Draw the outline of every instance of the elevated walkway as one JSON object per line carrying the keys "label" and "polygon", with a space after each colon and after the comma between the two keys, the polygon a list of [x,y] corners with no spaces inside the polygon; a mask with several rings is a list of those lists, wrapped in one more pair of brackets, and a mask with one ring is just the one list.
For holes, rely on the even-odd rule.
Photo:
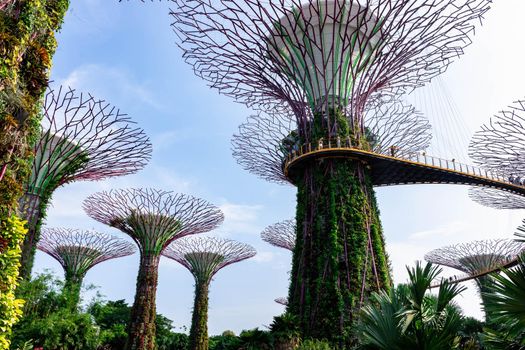
{"label": "elevated walkway", "polygon": [[525,196],[525,186],[504,176],[488,172],[478,167],[431,156],[421,153],[406,155],[397,155],[403,154],[402,150],[391,149],[389,154],[376,153],[345,145],[337,140],[331,140],[323,144],[304,144],[288,156],[283,165],[284,174],[292,181],[296,172],[307,162],[321,158],[348,158],[358,160],[370,166],[373,186],[386,186],[416,184],[456,184],[489,187],[520,195]]}

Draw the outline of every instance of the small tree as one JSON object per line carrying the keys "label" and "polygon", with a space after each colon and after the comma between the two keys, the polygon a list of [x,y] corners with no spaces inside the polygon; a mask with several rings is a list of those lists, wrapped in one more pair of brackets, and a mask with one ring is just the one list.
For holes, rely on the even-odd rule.
{"label": "small tree", "polygon": [[401,285],[389,292],[382,291],[373,294],[372,303],[363,310],[358,336],[367,349],[401,350],[412,349],[439,350],[448,350],[456,348],[456,338],[461,326],[461,316],[457,307],[451,303],[453,299],[465,289],[456,284],[442,283],[436,297],[427,294],[434,279],[441,273],[441,269],[429,263],[423,268],[418,261],[415,267],[411,269],[407,268],[409,275],[409,284]]}
{"label": "small tree", "polygon": [[48,254],[57,260],[63,268],[65,273],[65,283],[64,288],[70,298],[68,302],[71,308],[76,308],[80,299],[80,289],[86,273],[94,266],[104,261],[134,254],[136,250],[133,244],[113,236],[100,233],[94,231],[62,228],[44,228],[42,232],[42,236],[37,246],[40,250]]}
{"label": "small tree", "polygon": [[189,238],[178,240],[168,247],[163,253],[163,255],[178,262],[188,269],[193,275],[195,279],[195,297],[189,345],[189,350],[208,350],[208,333],[207,329],[208,313],[208,300],[209,286],[214,275],[221,269],[231,264],[253,257],[256,253],[254,249],[248,245],[230,240],[206,237],[201,238]]}
{"label": "small tree", "polygon": [[128,235],[137,243],[140,253],[140,262],[136,288],[135,300],[133,305],[128,333],[127,349],[155,349],[155,337],[156,295],[158,276],[158,266],[161,253],[174,240],[185,236],[209,231],[221,224],[224,218],[222,213],[218,208],[203,200],[182,194],[177,194],[167,191],[148,189],[122,189],[97,193],[87,198],[84,202],[84,208],[89,216],[107,225],[117,228]]}

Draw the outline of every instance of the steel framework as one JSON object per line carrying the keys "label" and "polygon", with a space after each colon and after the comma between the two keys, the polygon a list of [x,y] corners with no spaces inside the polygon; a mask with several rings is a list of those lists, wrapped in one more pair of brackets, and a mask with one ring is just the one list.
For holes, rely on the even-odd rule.
{"label": "steel framework", "polygon": [[[507,266],[517,259],[525,250],[525,242],[507,239],[493,239],[495,240],[476,241],[458,244],[434,250],[425,255],[425,260],[429,262],[453,268],[462,271],[475,280],[482,298],[484,297],[483,292],[487,291],[490,284],[490,273],[499,271],[503,267]],[[454,278],[449,281],[458,280],[464,281],[468,278],[463,277],[461,278]]]}
{"label": "steel framework", "polygon": [[479,165],[488,170],[507,176],[517,182],[523,183],[525,179],[520,179],[525,173],[525,164],[522,160],[522,156],[525,151],[525,100],[518,100],[506,109],[501,111],[490,119],[489,123],[482,126],[480,130],[474,134],[470,145],[469,154],[472,159]]}
{"label": "steel framework", "polygon": [[292,252],[295,246],[296,234],[296,227],[295,220],[286,220],[269,226],[264,229],[261,234],[261,238],[266,242],[274,246],[286,249]]}
{"label": "steel framework", "polygon": [[[258,115],[248,117],[246,122],[240,125],[238,133],[233,136],[232,141],[233,156],[244,169],[268,181],[285,184],[290,183],[290,178],[284,174],[283,164],[286,158],[300,147],[296,122],[291,114],[276,113],[270,114],[262,113]],[[386,101],[376,100],[369,104],[369,107],[365,113],[365,128],[368,138],[374,140],[370,145],[370,150],[375,153],[391,155],[394,147],[397,157],[408,158],[424,151],[429,147],[432,138],[430,123],[413,107],[405,104],[400,101]],[[344,147],[351,143],[342,138],[341,142]]]}
{"label": "steel framework", "polygon": [[46,95],[44,104],[40,138],[35,147],[35,156],[29,181],[25,186],[25,195],[21,198],[19,209],[22,217],[28,221],[29,232],[23,245],[22,262],[22,275],[27,277],[31,272],[34,251],[38,238],[37,226],[52,194],[59,186],[76,181],[87,180],[92,181],[135,173],[144,167],[151,157],[152,147],[149,139],[141,128],[136,127],[131,119],[114,107],[102,100],[97,100],[91,95],[78,94],[75,90],[61,88],[50,90]]}
{"label": "steel framework", "polygon": [[[192,66],[196,74],[220,92],[262,113],[249,119],[233,142],[235,155],[242,166],[268,180],[293,183],[298,187],[297,224],[297,244],[294,252],[288,311],[298,316],[302,336],[327,340],[343,349],[354,345],[350,336],[355,314],[370,294],[391,284],[378,210],[372,186],[371,170],[360,157],[314,152],[290,175],[283,171],[283,161],[295,148],[343,139],[356,149],[371,151],[377,142],[370,130],[366,112],[386,106],[384,101],[423,85],[442,72],[469,45],[475,22],[488,10],[491,0],[216,0],[175,0],[176,7],[172,12],[174,26],[185,61]],[[405,125],[387,113],[385,128],[378,131],[386,145],[389,135],[416,135],[412,121]]]}
{"label": "steel framework", "polygon": [[[489,8],[490,0],[372,0],[321,1],[277,0],[221,0],[212,2],[204,0],[175,0],[177,7],[172,13],[175,20],[173,26],[179,37],[185,60],[192,65],[196,74],[222,93],[250,106],[263,109],[278,109],[285,104],[296,116],[300,137],[309,143],[312,129],[308,126],[314,112],[342,106],[347,109],[345,113],[351,124],[364,133],[363,113],[371,98],[378,95],[405,92],[423,85],[445,70],[449,63],[463,53],[463,48],[471,43],[469,36],[474,30],[473,23],[481,18]],[[337,121],[328,116],[326,129],[335,135],[338,125]]]}
{"label": "steel framework", "polygon": [[122,239],[109,235],[90,230],[84,230],[65,228],[44,228],[40,239],[37,245],[38,249],[48,254],[58,261],[64,269],[65,275],[65,287],[69,289],[72,294],[72,307],[78,304],[80,288],[86,272],[99,263],[109,260],[134,254],[136,250],[134,245]]}
{"label": "steel framework", "polygon": [[193,312],[192,323],[190,331],[189,348],[196,350],[208,350],[208,332],[207,328],[208,314],[208,303],[209,285],[214,275],[221,269],[229,265],[249,258],[254,256],[256,252],[252,247],[246,244],[230,240],[210,237],[191,237],[175,241],[163,251],[163,255],[178,262],[188,269],[193,275],[195,279],[195,298]]}
{"label": "steel framework", "polygon": [[137,281],[137,286],[128,335],[127,349],[155,349],[155,303],[158,275],[158,266],[161,252],[174,240],[185,236],[209,231],[220,225],[224,218],[222,213],[218,208],[203,200],[191,196],[160,190],[140,189],[123,189],[97,193],[90,196],[83,203],[84,210],[92,218],[100,222],[118,229],[130,236],[138,245],[141,257]]}
{"label": "steel framework", "polygon": [[513,194],[506,191],[490,188],[486,188],[474,187],[469,190],[469,197],[474,201],[482,205],[498,209],[525,209],[525,198],[523,195]]}

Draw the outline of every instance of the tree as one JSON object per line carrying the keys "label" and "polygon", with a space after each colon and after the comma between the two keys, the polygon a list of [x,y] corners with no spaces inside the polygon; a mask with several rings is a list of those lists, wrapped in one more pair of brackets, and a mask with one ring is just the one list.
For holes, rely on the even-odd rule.
{"label": "tree", "polygon": [[250,246],[246,244],[230,240],[210,237],[198,237],[196,238],[183,238],[174,242],[163,251],[163,255],[178,262],[188,269],[194,277],[195,281],[195,294],[189,343],[190,350],[208,350],[209,346],[208,341],[208,302],[209,286],[212,279],[218,271],[225,267],[252,257],[256,254],[255,250]]}
{"label": "tree", "polygon": [[215,228],[221,224],[224,218],[222,213],[218,208],[203,200],[182,194],[177,194],[169,191],[140,189],[123,189],[97,193],[90,196],[85,200],[83,206],[88,215],[97,221],[116,228],[130,236],[138,244],[140,255],[140,260],[135,297],[128,329],[128,338],[126,349],[155,349],[155,338],[156,294],[158,279],[158,267],[162,251],[173,241],[184,236],[206,232]]}
{"label": "tree", "polygon": [[427,293],[433,280],[437,277],[442,270],[429,263],[423,268],[419,262],[411,269],[407,268],[409,275],[409,282],[405,285],[400,285],[389,292],[383,291],[373,294],[371,304],[364,309],[358,335],[365,349],[406,350],[448,350],[457,348],[457,336],[461,326],[461,315],[459,310],[451,301],[465,289],[457,285],[452,285],[445,282],[441,284],[437,296],[432,296]]}
{"label": "tree", "polygon": [[482,338],[485,344],[491,349],[525,349],[525,262],[522,257],[515,268],[508,270],[503,270],[501,274],[493,276],[493,282],[490,289],[484,293],[485,309],[491,322],[485,330],[485,333]]}
{"label": "tree", "polygon": [[26,300],[23,311],[24,315],[20,322],[13,329],[13,347],[22,346],[25,342],[32,340],[34,346],[52,350],[79,349],[85,350],[96,349],[99,344],[99,329],[90,316],[75,309],[69,308],[67,302],[71,297],[67,294],[69,290],[63,290],[63,283],[50,274],[41,274],[31,280],[26,280],[22,282],[17,291],[21,297]]}

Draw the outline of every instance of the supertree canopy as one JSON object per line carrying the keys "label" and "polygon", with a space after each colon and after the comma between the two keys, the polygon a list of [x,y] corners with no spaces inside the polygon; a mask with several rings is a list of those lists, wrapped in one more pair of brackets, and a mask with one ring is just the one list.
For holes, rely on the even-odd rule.
{"label": "supertree canopy", "polygon": [[40,137],[35,147],[35,157],[32,164],[32,170],[29,182],[25,185],[25,193],[20,202],[20,210],[22,217],[28,221],[29,231],[24,242],[22,254],[22,275],[28,277],[31,272],[36,244],[39,238],[39,227],[49,201],[55,189],[65,184],[82,180],[96,180],[135,173],[146,165],[151,155],[152,147],[149,139],[141,128],[134,126],[132,120],[117,109],[102,100],[97,100],[90,95],[77,94],[74,90],[57,89],[46,93]]}
{"label": "supertree canopy", "polygon": [[263,230],[261,234],[261,238],[266,242],[274,246],[286,249],[290,251],[293,251],[295,245],[296,229],[295,220],[285,220],[285,221],[274,224],[267,227]]}
{"label": "supertree canopy", "polygon": [[189,235],[210,231],[220,225],[223,220],[223,214],[218,208],[203,200],[186,195],[166,191],[151,189],[123,189],[97,193],[90,196],[85,200],[83,206],[88,215],[98,221],[118,229],[130,236],[137,244],[141,255],[134,303],[131,312],[131,321],[128,332],[127,349],[155,349],[155,324],[156,308],[155,304],[158,274],[158,266],[161,253],[168,245],[176,239]]}
{"label": "supertree canopy", "polygon": [[[240,125],[238,133],[234,135],[232,141],[234,157],[243,168],[268,181],[286,184],[292,180],[285,174],[283,164],[287,156],[298,149],[301,145],[297,137],[298,129],[293,116],[281,113],[262,114],[248,117],[246,122]],[[432,138],[430,125],[427,119],[413,107],[398,101],[385,101],[377,100],[370,103],[368,108],[365,112],[365,128],[371,152],[390,155],[393,147],[396,147],[396,156],[408,158],[415,154],[426,150],[429,146]],[[340,142],[344,147],[349,146],[348,140],[340,138]]]}
{"label": "supertree canopy", "polygon": [[[463,53],[463,48],[471,42],[469,36],[474,30],[474,25],[488,9],[492,0],[288,0],[175,0],[174,25],[186,61],[193,66],[195,73],[221,92],[247,105],[271,114],[293,115],[292,134],[274,137],[283,129],[258,132],[260,117],[252,118],[241,133],[262,135],[254,140],[253,159],[263,154],[262,168],[253,172],[268,179],[293,182],[297,187],[297,241],[294,252],[288,311],[298,318],[302,335],[308,338],[327,339],[341,347],[351,346],[351,327],[356,313],[370,293],[391,285],[381,226],[369,169],[366,164],[355,157],[334,157],[319,151],[295,165],[294,171],[283,175],[276,171],[282,155],[278,144],[282,141],[300,146],[348,140],[351,146],[363,150],[372,150],[374,142],[366,126],[365,112],[387,96],[407,92],[426,83],[445,70],[452,60]],[[261,121],[262,128],[274,123]],[[251,159],[244,166],[251,170]],[[263,145],[268,136],[271,144]]]}
{"label": "supertree canopy", "polygon": [[489,273],[498,270],[516,260],[525,250],[525,243],[507,239],[493,239],[495,240],[476,241],[458,244],[434,250],[425,255],[425,260],[432,263],[450,267],[461,271],[474,278],[477,284],[482,298],[489,285]]}
{"label": "supertree canopy", "polygon": [[525,209],[525,198],[524,196],[492,188],[478,187],[473,187],[469,189],[469,197],[474,201],[482,205],[498,209]]}
{"label": "supertree canopy", "polygon": [[163,251],[163,255],[178,262],[188,269],[193,275],[195,279],[195,297],[189,342],[189,349],[196,350],[208,350],[208,333],[207,329],[208,313],[208,303],[209,285],[214,275],[221,269],[231,264],[253,257],[256,253],[252,247],[246,244],[230,240],[210,237],[192,237],[175,241]]}
{"label": "supertree canopy", "polygon": [[64,270],[65,274],[65,289],[69,291],[71,299],[71,306],[76,307],[79,300],[80,288],[87,271],[96,265],[107,260],[113,259],[126,256],[133,254],[136,250],[133,244],[113,236],[89,230],[83,230],[63,228],[43,228],[41,238],[37,244],[37,248],[53,257],[60,263]]}
{"label": "supertree canopy", "polygon": [[[469,154],[476,164],[493,173],[498,174],[513,183],[524,186],[525,182],[525,163],[522,159],[525,149],[525,100],[519,100],[492,117],[488,124],[483,125],[479,131],[474,134],[469,149]],[[475,201],[483,205],[500,209],[525,209],[525,199],[521,196],[507,192],[494,189],[474,188],[470,190],[470,197]]]}

